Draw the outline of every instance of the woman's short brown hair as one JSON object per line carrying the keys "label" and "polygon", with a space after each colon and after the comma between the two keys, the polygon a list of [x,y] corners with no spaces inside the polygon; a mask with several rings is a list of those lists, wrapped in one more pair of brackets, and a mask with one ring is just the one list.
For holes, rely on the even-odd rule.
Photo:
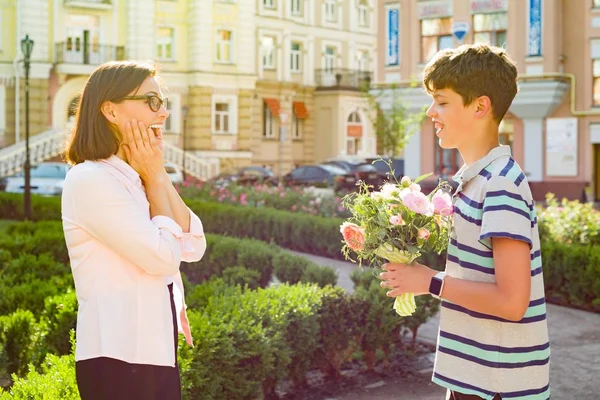
{"label": "woman's short brown hair", "polygon": [[474,45],[463,45],[456,48],[443,50],[437,53],[424,69],[423,82],[426,90],[430,93],[434,91],[449,88],[462,96],[464,106],[469,105],[480,96],[489,96],[495,121],[500,122],[508,110],[518,91],[517,82],[517,68],[504,49],[483,44]]}
{"label": "woman's short brown hair", "polygon": [[88,160],[96,160],[105,159],[117,153],[121,139],[118,134],[101,112],[101,107],[104,102],[109,101],[117,102],[141,86],[145,79],[156,75],[156,69],[150,64],[132,61],[107,62],[98,67],[89,77],[82,92],[77,109],[74,129],[67,141],[65,154],[67,162],[71,164],[78,164]]}

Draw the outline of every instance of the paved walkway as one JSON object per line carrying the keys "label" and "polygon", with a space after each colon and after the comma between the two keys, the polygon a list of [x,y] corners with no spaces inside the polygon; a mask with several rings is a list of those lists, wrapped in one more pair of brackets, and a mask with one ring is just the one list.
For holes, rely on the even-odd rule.
{"label": "paved walkway", "polygon": [[[547,308],[549,332],[551,344],[551,382],[552,398],[560,400],[593,400],[600,399],[600,384],[598,380],[600,376],[600,315],[549,304]],[[443,398],[443,391],[439,391],[434,385],[430,388],[421,388],[419,393],[410,394],[415,388],[408,382],[400,380],[396,382],[385,382],[369,389],[364,389],[364,394],[356,393],[336,397],[337,400],[439,400]],[[352,293],[353,284],[349,277],[352,271],[358,267],[352,263],[320,257],[304,253],[292,252],[297,255],[303,256],[320,265],[330,266],[336,270],[338,275],[338,285]],[[429,343],[436,343],[440,317],[436,315],[418,330],[418,340]],[[432,394],[426,394],[429,389]]]}

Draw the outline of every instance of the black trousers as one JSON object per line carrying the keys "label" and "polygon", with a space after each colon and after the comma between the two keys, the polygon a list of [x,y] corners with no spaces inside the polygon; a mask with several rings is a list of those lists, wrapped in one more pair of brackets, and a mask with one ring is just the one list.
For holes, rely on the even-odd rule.
{"label": "black trousers", "polygon": [[[478,396],[474,395],[460,393],[458,392],[450,391],[450,395],[449,400],[482,400],[482,398]],[[496,396],[492,399],[495,400],[501,400],[501,399],[500,395],[496,394]]]}
{"label": "black trousers", "polygon": [[[76,378],[81,400],[181,400],[181,384],[178,366],[173,367],[126,363],[120,360],[104,357],[76,361]],[[177,349],[178,335],[176,311],[173,296],[173,284],[169,288],[174,329],[175,356],[177,360]]]}

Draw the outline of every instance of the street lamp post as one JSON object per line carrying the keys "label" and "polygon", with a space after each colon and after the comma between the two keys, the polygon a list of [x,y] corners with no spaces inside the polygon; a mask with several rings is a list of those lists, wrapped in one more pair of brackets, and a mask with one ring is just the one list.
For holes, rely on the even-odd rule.
{"label": "street lamp post", "polygon": [[184,183],[186,179],[186,137],[187,123],[188,107],[187,105],[182,107],[183,126],[182,137],[182,172]]}
{"label": "street lamp post", "polygon": [[29,142],[29,86],[30,64],[31,56],[34,44],[34,41],[30,39],[27,34],[26,37],[21,40],[21,48],[24,59],[25,81],[25,131],[26,141],[25,146],[26,154],[24,168],[24,176],[25,180],[24,197],[25,217],[26,221],[31,219],[31,191],[30,172],[31,168]]}

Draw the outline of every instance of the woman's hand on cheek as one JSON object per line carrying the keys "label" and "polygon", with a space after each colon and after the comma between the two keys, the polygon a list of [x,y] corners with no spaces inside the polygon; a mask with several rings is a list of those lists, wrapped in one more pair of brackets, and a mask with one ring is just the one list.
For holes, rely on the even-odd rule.
{"label": "woman's hand on cheek", "polygon": [[165,172],[163,156],[163,152],[159,145],[160,141],[155,136],[151,128],[146,127],[144,123],[134,120],[130,123],[126,123],[125,133],[122,146],[128,161],[131,166],[140,176],[144,184],[150,183],[159,180],[164,180]]}

